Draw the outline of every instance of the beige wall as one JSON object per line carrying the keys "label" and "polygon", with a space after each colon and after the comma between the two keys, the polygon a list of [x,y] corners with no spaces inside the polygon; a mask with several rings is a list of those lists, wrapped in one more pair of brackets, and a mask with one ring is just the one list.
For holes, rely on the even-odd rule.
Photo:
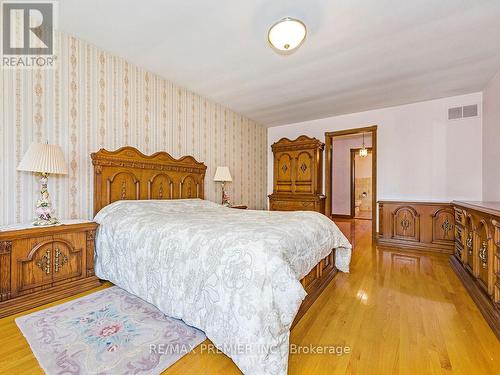
{"label": "beige wall", "polygon": [[114,149],[127,145],[135,146],[147,154],[159,151],[167,151],[175,157],[190,154],[208,166],[205,186],[207,200],[219,200],[219,187],[212,180],[217,165],[228,165],[234,181],[228,186],[233,202],[247,204],[252,208],[264,208],[266,204],[266,167],[267,129],[232,111],[179,87],[164,79],[133,65],[122,59],[108,54],[85,42],[63,34],[58,34],[58,68],[53,70],[3,70],[0,74],[2,106],[0,133],[0,225],[31,220],[38,187],[35,179],[29,172],[16,172],[16,167],[31,141],[55,143],[63,147],[69,167],[69,176],[55,176],[48,181],[59,218],[92,218],[92,169],[89,154],[101,148]]}
{"label": "beige wall", "polygon": [[500,158],[500,72],[498,72],[494,78],[488,84],[483,93],[483,200],[490,201],[500,201],[500,168],[499,164]]}
{"label": "beige wall", "polygon": [[[332,117],[270,128],[268,132],[268,145],[283,137],[293,139],[302,134],[312,136],[324,141],[326,132],[374,125],[378,125],[377,142],[377,199],[424,200],[448,201],[456,199],[469,200],[481,200],[482,193],[482,116],[454,121],[447,121],[448,108],[473,104],[482,105],[482,92],[470,94],[387,108]],[[268,187],[268,192],[272,191],[272,153],[268,147]]]}

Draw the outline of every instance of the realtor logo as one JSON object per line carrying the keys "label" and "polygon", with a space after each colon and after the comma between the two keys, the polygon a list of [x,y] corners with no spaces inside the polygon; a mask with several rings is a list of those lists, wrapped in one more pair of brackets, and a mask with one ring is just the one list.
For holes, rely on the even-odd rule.
{"label": "realtor logo", "polygon": [[5,1],[1,3],[2,11],[2,66],[8,68],[52,67],[55,59],[54,52],[55,1]]}

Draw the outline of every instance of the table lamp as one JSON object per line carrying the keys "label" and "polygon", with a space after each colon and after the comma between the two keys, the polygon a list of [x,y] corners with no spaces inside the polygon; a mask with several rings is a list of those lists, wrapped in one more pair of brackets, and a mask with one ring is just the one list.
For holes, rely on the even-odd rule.
{"label": "table lamp", "polygon": [[223,205],[227,205],[229,204],[229,200],[225,192],[224,187],[226,182],[231,182],[232,178],[228,167],[226,166],[221,166],[217,167],[216,172],[214,177],[214,181],[219,182],[221,182],[222,186],[222,203]]}
{"label": "table lamp", "polygon": [[37,143],[33,142],[29,147],[17,169],[19,171],[26,171],[40,173],[40,182],[41,186],[40,193],[40,197],[37,202],[35,211],[36,217],[32,225],[39,226],[59,224],[59,220],[54,215],[54,211],[51,204],[47,187],[48,178],[49,174],[67,174],[67,166],[65,162],[62,149],[57,145]]}

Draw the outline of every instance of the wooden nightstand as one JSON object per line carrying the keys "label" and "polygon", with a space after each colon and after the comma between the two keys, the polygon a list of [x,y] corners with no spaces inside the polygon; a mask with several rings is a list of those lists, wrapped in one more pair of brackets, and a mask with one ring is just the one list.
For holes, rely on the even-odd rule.
{"label": "wooden nightstand", "polygon": [[35,227],[23,224],[0,228],[0,318],[84,291],[101,285],[94,273],[94,246],[95,232],[98,224],[86,221],[70,221],[62,225],[43,227]]}
{"label": "wooden nightstand", "polygon": [[245,209],[249,208],[245,205],[233,205],[231,206],[230,207],[230,208],[239,209]]}

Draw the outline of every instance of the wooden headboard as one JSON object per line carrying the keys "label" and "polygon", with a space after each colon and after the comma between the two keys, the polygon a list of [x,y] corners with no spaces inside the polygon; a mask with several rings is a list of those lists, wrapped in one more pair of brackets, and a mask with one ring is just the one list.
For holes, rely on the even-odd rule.
{"label": "wooden headboard", "polygon": [[133,147],[123,147],[115,151],[110,151],[103,149],[91,154],[92,162],[94,166],[94,215],[107,205],[118,200],[134,200],[196,198],[204,199],[204,180],[206,169],[205,164],[197,161],[191,156],[186,156],[176,159],[165,152],[158,152],[149,156],[145,155]]}

